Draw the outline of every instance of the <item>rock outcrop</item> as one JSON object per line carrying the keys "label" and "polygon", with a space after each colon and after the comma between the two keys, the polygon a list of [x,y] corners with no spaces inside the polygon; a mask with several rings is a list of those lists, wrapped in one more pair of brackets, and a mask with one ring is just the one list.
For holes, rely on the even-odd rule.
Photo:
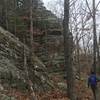
{"label": "rock outcrop", "polygon": [[[29,49],[26,45],[19,41],[19,39],[14,36],[14,35],[0,27],[0,77],[1,81],[6,80],[7,82],[7,79],[10,80],[10,84],[13,83],[14,80],[19,79],[17,80],[22,80],[24,83],[26,80],[26,73],[24,63],[24,51],[25,53],[27,62],[27,66],[26,66],[28,69],[29,65],[28,63],[30,50]],[[36,77],[35,78],[35,82],[34,83],[36,88],[37,87],[40,85],[40,87],[42,86],[41,83],[42,84],[48,87],[48,86],[52,86],[52,85],[49,80],[48,74],[45,66],[38,58],[33,52],[33,64],[34,68],[31,68],[33,73],[32,75],[35,75],[31,77]],[[34,79],[30,79],[34,81]]]}

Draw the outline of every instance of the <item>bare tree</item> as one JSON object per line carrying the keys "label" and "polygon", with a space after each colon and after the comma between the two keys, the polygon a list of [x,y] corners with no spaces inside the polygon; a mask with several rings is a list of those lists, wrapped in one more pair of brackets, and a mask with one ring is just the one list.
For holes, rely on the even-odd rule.
{"label": "bare tree", "polygon": [[66,78],[67,82],[67,91],[68,95],[71,100],[75,100],[74,93],[73,89],[74,91],[74,80],[73,73],[72,60],[73,46],[73,40],[72,35],[69,31],[69,0],[64,0],[64,19],[63,23],[64,33],[64,48],[65,62],[65,66],[67,74],[67,80]]}
{"label": "bare tree", "polygon": [[93,0],[93,69],[95,73],[96,71],[96,50],[97,44],[96,31],[96,15],[95,4],[95,0]]}

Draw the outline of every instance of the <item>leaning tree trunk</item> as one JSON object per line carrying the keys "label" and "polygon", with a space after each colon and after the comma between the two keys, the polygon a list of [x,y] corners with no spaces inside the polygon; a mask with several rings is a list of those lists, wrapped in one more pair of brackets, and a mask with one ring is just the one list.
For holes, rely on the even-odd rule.
{"label": "leaning tree trunk", "polygon": [[67,92],[68,96],[70,99],[71,100],[75,100],[74,93],[73,94],[74,87],[73,82],[74,84],[73,80],[74,81],[73,75],[72,60],[73,45],[73,42],[72,35],[69,31],[69,0],[64,0],[64,21],[63,25],[64,31],[64,51],[65,55],[64,53],[65,57],[65,66],[67,74],[67,80],[66,78],[67,82]]}

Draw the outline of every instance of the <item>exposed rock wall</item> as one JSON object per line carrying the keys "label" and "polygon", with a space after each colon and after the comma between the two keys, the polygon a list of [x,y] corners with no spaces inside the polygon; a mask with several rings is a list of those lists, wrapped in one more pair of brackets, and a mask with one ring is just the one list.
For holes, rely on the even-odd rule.
{"label": "exposed rock wall", "polygon": [[0,74],[5,73],[5,74],[10,72],[14,75],[12,76],[19,75],[20,75],[20,70],[19,71],[18,67],[21,68],[23,65],[23,47],[24,45],[19,41],[18,40],[16,37],[7,31],[6,31],[2,28],[0,26]]}
{"label": "exposed rock wall", "polygon": [[[0,78],[4,77],[4,78],[8,77],[8,80],[10,76],[11,78],[11,76],[15,78],[21,79],[25,80],[24,79],[26,76],[24,65],[24,51],[25,49],[26,58],[29,59],[29,52],[30,52],[29,48],[18,40],[18,38],[17,38],[9,32],[4,30],[4,29],[0,27]],[[35,84],[35,85],[39,84],[37,85],[42,85],[39,83],[43,83],[44,85],[45,81],[49,86],[51,85],[49,81],[48,73],[45,71],[47,71],[44,64],[39,60],[37,56],[35,56],[34,52],[33,55],[33,63],[34,69],[32,69],[33,71],[33,75],[35,75],[31,77],[35,77],[35,78],[37,82],[37,84]],[[29,65],[26,66],[29,67]],[[41,82],[39,81],[40,79],[41,81]]]}

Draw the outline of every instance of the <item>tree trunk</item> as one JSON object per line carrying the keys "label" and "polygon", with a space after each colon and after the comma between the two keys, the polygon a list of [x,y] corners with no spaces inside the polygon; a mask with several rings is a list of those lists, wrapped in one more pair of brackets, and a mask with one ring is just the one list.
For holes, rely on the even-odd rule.
{"label": "tree trunk", "polygon": [[70,99],[71,100],[75,100],[74,93],[73,94],[74,87],[74,83],[73,85],[74,81],[73,83],[74,79],[73,75],[72,60],[72,56],[73,48],[72,35],[73,34],[69,33],[69,0],[64,0],[64,21],[63,25],[64,31],[64,48],[65,62],[65,66],[67,74],[67,80],[66,78],[67,82],[67,92],[68,96]]}
{"label": "tree trunk", "polygon": [[[27,81],[27,82],[32,93],[32,100],[38,100],[33,89],[33,84],[31,80],[30,81],[29,72],[27,66],[27,60],[25,48],[24,46],[24,67],[26,75]],[[25,37],[24,39],[24,45],[25,43]]]}
{"label": "tree trunk", "polygon": [[99,49],[99,45],[97,43],[97,58],[98,60],[97,61],[98,65],[97,63],[98,67],[100,67],[100,56],[99,52],[100,54]]}
{"label": "tree trunk", "polygon": [[99,43],[97,43],[97,52],[98,62],[99,74],[100,72],[100,34],[99,36]]}
{"label": "tree trunk", "polygon": [[[29,69],[30,73],[29,77],[33,77],[31,75],[31,68],[35,67],[33,65],[33,55],[34,57],[33,51],[34,53],[33,44],[33,0],[30,0],[30,68]],[[34,91],[33,86],[33,84],[31,80],[29,80],[30,89],[32,93],[32,100],[37,100],[37,98]]]}
{"label": "tree trunk", "polygon": [[8,31],[8,11],[7,6],[8,8],[7,4],[7,0],[5,0],[5,14],[6,20],[5,18],[6,22],[6,28]]}
{"label": "tree trunk", "polygon": [[76,38],[76,43],[77,47],[76,45],[77,49],[76,51],[77,53],[76,54],[77,58],[77,62],[78,72],[79,80],[81,76],[81,72],[80,63],[80,55],[79,46],[78,35]]}
{"label": "tree trunk", "polygon": [[14,33],[16,37],[16,12],[17,2],[18,1],[14,0]]}
{"label": "tree trunk", "polygon": [[96,47],[97,49],[96,44],[96,40],[97,42],[96,35],[96,20],[95,16],[96,12],[95,7],[95,0],[93,0],[93,70],[96,74]]}

